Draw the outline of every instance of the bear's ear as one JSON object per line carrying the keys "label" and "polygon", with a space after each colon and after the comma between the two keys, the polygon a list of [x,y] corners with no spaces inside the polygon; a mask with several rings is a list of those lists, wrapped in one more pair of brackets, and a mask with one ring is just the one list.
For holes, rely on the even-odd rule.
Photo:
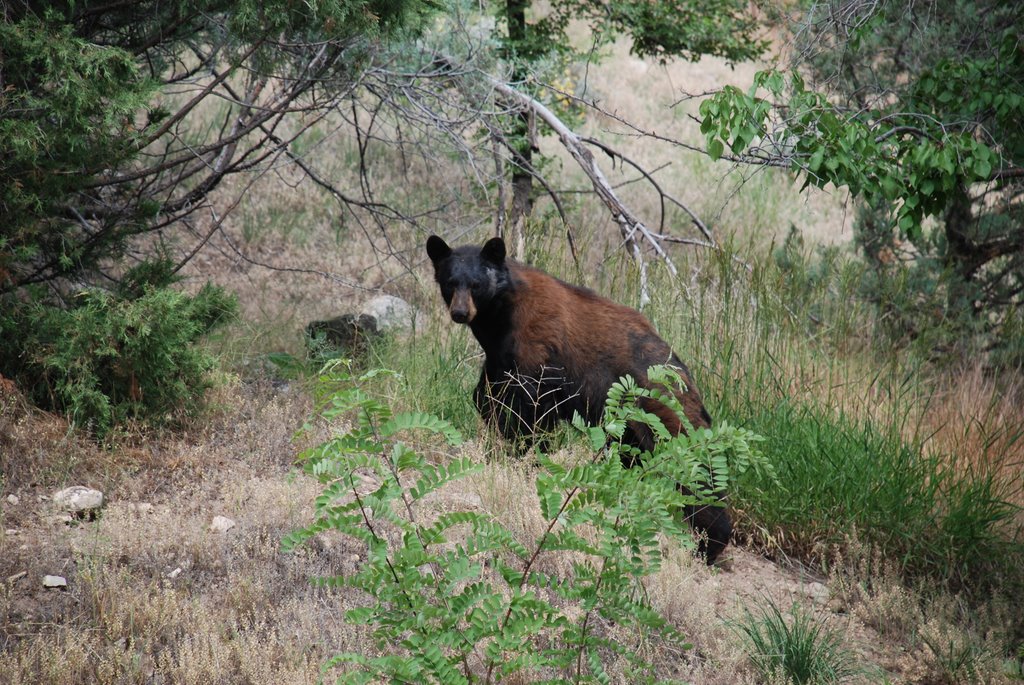
{"label": "bear's ear", "polygon": [[506,249],[504,241],[498,236],[487,241],[481,251],[481,258],[494,264],[500,266],[504,263],[506,255]]}
{"label": "bear's ear", "polygon": [[436,264],[451,255],[452,251],[442,238],[432,234],[428,239],[426,245],[427,252],[432,262]]}

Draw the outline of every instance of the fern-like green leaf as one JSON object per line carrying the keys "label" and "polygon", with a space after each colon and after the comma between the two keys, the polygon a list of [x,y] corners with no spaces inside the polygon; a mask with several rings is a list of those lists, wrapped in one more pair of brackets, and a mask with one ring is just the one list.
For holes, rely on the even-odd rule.
{"label": "fern-like green leaf", "polygon": [[397,414],[379,427],[379,433],[382,438],[390,438],[400,431],[413,430],[425,430],[443,435],[450,445],[457,446],[462,444],[462,434],[447,421],[433,415],[419,412]]}

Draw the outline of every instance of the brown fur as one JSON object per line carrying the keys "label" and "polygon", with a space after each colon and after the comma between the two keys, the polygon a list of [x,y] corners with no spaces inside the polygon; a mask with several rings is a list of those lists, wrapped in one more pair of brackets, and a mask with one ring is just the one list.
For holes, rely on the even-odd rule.
{"label": "brown fur", "polygon": [[[603,297],[588,289],[568,284],[537,269],[509,260],[507,264],[515,284],[513,302],[516,356],[522,370],[538,369],[552,362],[552,349],[562,360],[573,360],[568,370],[570,377],[585,378],[596,368],[607,367],[611,360],[615,379],[625,375],[633,375],[641,385],[646,385],[646,367],[638,370],[636,360],[638,354],[662,364],[671,364],[675,356],[669,346],[659,337],[652,324],[640,312]],[[684,365],[678,369],[687,389],[677,389],[676,394],[690,423],[695,427],[707,427],[711,425],[699,392]],[[642,408],[657,415],[673,435],[684,430],[674,411],[660,403],[648,400]],[[633,340],[642,339],[645,349],[637,350],[631,344],[631,337],[623,331],[633,332]]]}

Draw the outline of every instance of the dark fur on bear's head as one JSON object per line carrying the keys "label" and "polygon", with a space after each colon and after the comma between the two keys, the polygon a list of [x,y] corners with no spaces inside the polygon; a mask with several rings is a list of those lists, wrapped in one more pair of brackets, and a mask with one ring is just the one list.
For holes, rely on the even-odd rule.
{"label": "dark fur on bear's head", "polygon": [[[712,424],[688,370],[643,314],[506,257],[505,243],[494,237],[481,246],[450,247],[438,236],[431,236],[425,244],[443,297],[453,321],[468,325],[486,355],[474,399],[480,414],[510,439],[528,439],[538,432],[552,429],[558,421],[570,421],[576,412],[592,425],[601,421],[608,390],[621,376],[630,375],[641,385],[647,385],[647,369],[656,364],[669,364],[677,368],[684,384],[675,391],[690,424],[698,429]],[[723,507],[690,508],[687,513],[695,530],[707,536],[700,548],[711,564],[727,543],[732,530],[728,515]],[[644,410],[656,414],[674,435],[685,430],[678,416],[664,404],[648,399],[640,401]],[[644,451],[654,450],[654,435],[647,426],[631,424],[624,439]]]}
{"label": "dark fur on bear's head", "polygon": [[510,283],[504,242],[499,238],[490,239],[483,247],[467,246],[451,249],[439,236],[431,236],[427,242],[427,251],[435,269],[435,277],[453,321],[462,324],[470,324],[480,310],[490,310],[496,299],[507,293]]}

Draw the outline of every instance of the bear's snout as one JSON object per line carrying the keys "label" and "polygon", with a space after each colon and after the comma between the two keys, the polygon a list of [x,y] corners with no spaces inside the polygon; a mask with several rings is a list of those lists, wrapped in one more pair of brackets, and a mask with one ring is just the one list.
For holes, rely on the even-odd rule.
{"label": "bear's snout", "polygon": [[449,308],[451,317],[454,322],[462,324],[470,323],[476,315],[476,308],[471,294],[467,288],[466,290],[457,290],[453,297]]}

